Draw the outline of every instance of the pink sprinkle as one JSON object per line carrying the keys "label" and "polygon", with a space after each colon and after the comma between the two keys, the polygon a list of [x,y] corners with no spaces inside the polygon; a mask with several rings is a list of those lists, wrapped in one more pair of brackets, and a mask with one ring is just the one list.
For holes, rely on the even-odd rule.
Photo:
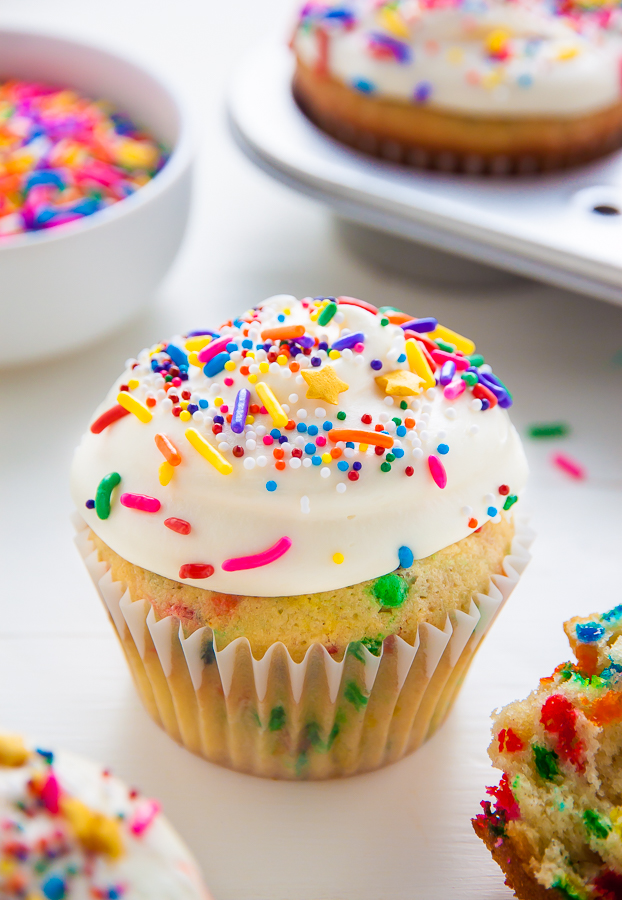
{"label": "pink sprinkle", "polygon": [[353,348],[354,352],[360,353],[364,351],[365,347],[364,343],[360,342],[355,344]]}
{"label": "pink sprinkle", "polygon": [[430,455],[428,458],[428,463],[429,469],[435,482],[439,488],[444,489],[447,483],[447,477],[445,469],[441,461],[436,456]]}
{"label": "pink sprinkle", "polygon": [[138,836],[143,834],[151,825],[160,811],[160,804],[154,800],[149,800],[140,804],[138,808],[134,813],[129,823],[129,826],[132,833]]}
{"label": "pink sprinkle", "polygon": [[261,406],[260,411],[261,414],[265,415],[269,414],[268,413],[267,409],[263,406]]}
{"label": "pink sprinkle", "polygon": [[468,369],[471,364],[470,361],[463,357],[445,351],[437,350],[433,350],[431,353],[432,358],[437,364],[442,365],[446,362],[451,361],[455,363],[457,371],[462,371]]}
{"label": "pink sprinkle", "polygon": [[446,386],[443,393],[445,398],[449,400],[455,400],[466,390],[466,382],[461,379],[459,379]]}
{"label": "pink sprinkle", "polygon": [[233,385],[234,381],[232,378],[228,377],[224,379],[224,384],[229,387],[230,387]]}
{"label": "pink sprinkle", "polygon": [[125,493],[120,496],[120,501],[123,506],[142,511],[152,513],[158,512],[162,506],[158,499],[148,496],[140,494],[129,493]]}
{"label": "pink sprinkle", "polygon": [[227,345],[232,339],[228,336],[211,342],[198,353],[198,361],[203,364],[208,362],[220,352],[225,350]]}
{"label": "pink sprinkle", "polygon": [[176,376],[172,380],[171,384],[175,387],[179,387],[183,384],[180,378]]}
{"label": "pink sprinkle", "polygon": [[229,410],[229,409],[228,405],[224,404],[222,406],[221,404],[220,411],[221,413],[226,414]]}
{"label": "pink sprinkle", "polygon": [[231,572],[261,567],[269,564],[277,560],[287,552],[292,545],[291,539],[287,537],[283,537],[267,550],[257,554],[225,560],[222,565],[222,569],[227,572]]}
{"label": "pink sprinkle", "polygon": [[565,472],[573,478],[577,480],[584,480],[587,476],[587,471],[579,462],[564,454],[558,453],[551,458],[554,465]]}
{"label": "pink sprinkle", "polygon": [[326,445],[327,441],[326,437],[321,435],[316,438],[316,446],[323,447]]}
{"label": "pink sprinkle", "polygon": [[60,787],[54,774],[51,770],[41,790],[41,799],[47,811],[54,815],[58,814],[59,810]]}
{"label": "pink sprinkle", "polygon": [[268,446],[273,444],[274,440],[272,436],[268,434],[263,436],[263,441],[264,445]]}

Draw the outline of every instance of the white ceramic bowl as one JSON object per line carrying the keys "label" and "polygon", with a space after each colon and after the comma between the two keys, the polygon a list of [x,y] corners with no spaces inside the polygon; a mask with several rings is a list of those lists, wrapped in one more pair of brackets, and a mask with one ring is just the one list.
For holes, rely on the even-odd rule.
{"label": "white ceramic bowl", "polygon": [[190,206],[192,155],[188,123],[179,100],[159,79],[123,57],[88,44],[33,32],[0,29],[0,79],[36,80],[77,89],[92,99],[107,99],[172,150],[170,158],[158,175],[133,195],[78,222],[58,226],[45,231],[21,234],[0,239],[0,334],[2,338],[1,366],[50,357],[94,340],[117,328],[146,305],[173,261],[184,234]]}

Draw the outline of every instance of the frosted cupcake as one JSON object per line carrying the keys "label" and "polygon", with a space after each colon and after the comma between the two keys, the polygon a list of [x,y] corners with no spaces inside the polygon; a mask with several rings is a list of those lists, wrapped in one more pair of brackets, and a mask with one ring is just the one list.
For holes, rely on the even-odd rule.
{"label": "frosted cupcake", "polygon": [[564,625],[578,663],[567,662],[558,666],[550,677],[541,678],[539,687],[524,700],[512,703],[494,715],[493,738],[489,751],[493,764],[504,773],[498,786],[487,789],[494,800],[482,802],[484,812],[472,821],[476,832],[486,844],[520,900],[618,900],[622,895],[622,795],[619,760],[622,749],[622,605],[607,612],[570,620]]}
{"label": "frosted cupcake", "polygon": [[296,56],[294,92],[302,108],[324,130],[358,149],[411,165],[480,173],[532,172],[582,162],[618,147],[622,141],[622,89],[619,76],[621,40],[602,27],[603,16],[566,15],[563,3],[557,13],[542,3],[507,0],[464,0],[421,3],[416,0],[350,0],[346,2],[306,2],[291,44]]}
{"label": "frosted cupcake", "polygon": [[122,900],[210,900],[195,863],[177,835],[161,814],[158,803],[145,798],[90,762],[75,756],[32,747],[15,735],[0,734],[0,896],[5,900],[86,900],[90,898],[118,898]]}
{"label": "frosted cupcake", "polygon": [[428,319],[381,311],[357,299],[277,296],[210,332],[181,335],[142,351],[110,391],[75,454],[71,490],[81,516],[79,546],[105,599],[147,709],[172,736],[206,758],[241,770],[274,777],[321,778],[376,768],[416,748],[443,720],[478,643],[525,563],[524,536],[517,533],[512,514],[525,483],[526,465],[520,441],[507,416],[512,396],[468,339]]}

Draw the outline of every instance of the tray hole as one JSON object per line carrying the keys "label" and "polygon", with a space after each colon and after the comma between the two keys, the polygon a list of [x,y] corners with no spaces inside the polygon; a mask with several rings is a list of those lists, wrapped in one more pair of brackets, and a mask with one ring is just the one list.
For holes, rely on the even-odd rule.
{"label": "tray hole", "polygon": [[617,216],[622,214],[622,212],[619,207],[612,204],[603,203],[595,205],[592,209],[592,212],[599,215],[606,216]]}

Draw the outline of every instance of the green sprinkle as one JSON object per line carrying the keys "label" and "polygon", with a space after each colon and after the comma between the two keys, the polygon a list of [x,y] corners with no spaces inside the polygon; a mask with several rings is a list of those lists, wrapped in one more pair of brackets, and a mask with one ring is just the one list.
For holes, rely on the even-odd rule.
{"label": "green sprinkle", "polygon": [[95,496],[95,509],[98,517],[103,520],[109,517],[111,509],[111,503],[110,505],[112,491],[121,483],[121,476],[116,472],[112,472],[103,478],[98,485]]}
{"label": "green sprinkle", "polygon": [[555,751],[550,750],[543,746],[538,744],[533,744],[533,750],[534,762],[538,773],[543,780],[552,782],[559,773],[559,769],[557,762],[559,758]]}
{"label": "green sprinkle", "polygon": [[517,501],[518,499],[517,495],[510,494],[507,497],[503,506],[503,509],[506,511],[510,509]]}
{"label": "green sprinkle", "polygon": [[466,382],[470,386],[474,386],[478,381],[478,377],[475,373],[471,372],[466,372],[461,375],[462,380]]}
{"label": "green sprinkle", "polygon": [[485,363],[485,359],[482,354],[477,353],[467,355],[467,358],[470,362],[472,366],[479,367]]}
{"label": "green sprinkle", "polygon": [[407,401],[403,400],[400,403],[400,407],[403,411],[404,410],[408,409],[408,405]]}
{"label": "green sprinkle", "polygon": [[385,458],[386,462],[390,463],[394,461],[396,457],[393,453],[387,453]]}
{"label": "green sprinkle", "polygon": [[571,679],[573,675],[573,668],[572,664],[568,661],[562,668],[559,673],[562,682],[565,682]]}
{"label": "green sprinkle", "polygon": [[570,426],[564,422],[552,422],[548,423],[537,423],[528,427],[527,432],[529,437],[534,438],[539,438],[562,437],[568,435],[571,430]]}
{"label": "green sprinkle", "polygon": [[608,819],[602,816],[594,810],[588,809],[583,814],[583,822],[588,833],[599,839],[605,840],[613,827]]}
{"label": "green sprinkle", "polygon": [[435,340],[439,348],[445,352],[454,353],[456,349],[455,345],[447,342],[437,337]]}
{"label": "green sprinkle", "polygon": [[333,744],[339,733],[340,729],[340,725],[335,721],[331,730],[328,738],[326,748],[328,752],[332,748]]}
{"label": "green sprinkle", "polygon": [[271,709],[268,727],[269,731],[273,732],[281,730],[286,725],[286,711],[282,705],[278,705]]}
{"label": "green sprinkle", "polygon": [[370,653],[375,656],[379,656],[383,645],[383,638],[381,637],[375,638],[365,637],[361,639],[360,643],[368,649]]}
{"label": "green sprinkle", "polygon": [[365,660],[362,650],[363,645],[362,641],[352,641],[348,646],[348,653],[355,657],[358,661],[363,663]]}
{"label": "green sprinkle", "polygon": [[562,877],[553,882],[552,887],[560,893],[564,900],[585,900],[586,895],[578,893],[574,889],[565,878]]}
{"label": "green sprinkle", "polygon": [[397,426],[401,425],[402,423],[402,419],[399,417],[393,417],[392,420],[396,425]]}
{"label": "green sprinkle", "polygon": [[383,607],[395,608],[401,606],[407,598],[409,591],[409,586],[406,580],[400,576],[392,572],[377,579],[372,589],[374,595],[379,601]]}
{"label": "green sprinkle", "polygon": [[311,747],[316,749],[322,746],[320,725],[316,722],[312,721],[306,724],[304,728],[304,735],[303,740]]}
{"label": "green sprinkle", "polygon": [[379,308],[379,312],[384,313],[388,313],[392,312],[397,313],[402,313],[403,311],[395,307],[391,306],[382,306],[380,307]]}
{"label": "green sprinkle", "polygon": [[332,319],[336,313],[338,308],[336,303],[332,301],[326,305],[320,314],[318,318],[318,323],[320,326],[324,326],[328,324]]}
{"label": "green sprinkle", "polygon": [[344,698],[353,705],[358,712],[368,704],[368,698],[354,681],[348,682],[344,691]]}
{"label": "green sprinkle", "polygon": [[386,462],[383,462],[380,467],[381,471],[386,472],[387,472],[391,471],[391,467],[390,463]]}
{"label": "green sprinkle", "polygon": [[342,420],[342,421],[346,419],[346,413],[343,411],[339,411],[337,414],[337,419]]}
{"label": "green sprinkle", "polygon": [[385,326],[389,324],[389,319],[384,317],[383,317],[380,322],[381,326]]}

